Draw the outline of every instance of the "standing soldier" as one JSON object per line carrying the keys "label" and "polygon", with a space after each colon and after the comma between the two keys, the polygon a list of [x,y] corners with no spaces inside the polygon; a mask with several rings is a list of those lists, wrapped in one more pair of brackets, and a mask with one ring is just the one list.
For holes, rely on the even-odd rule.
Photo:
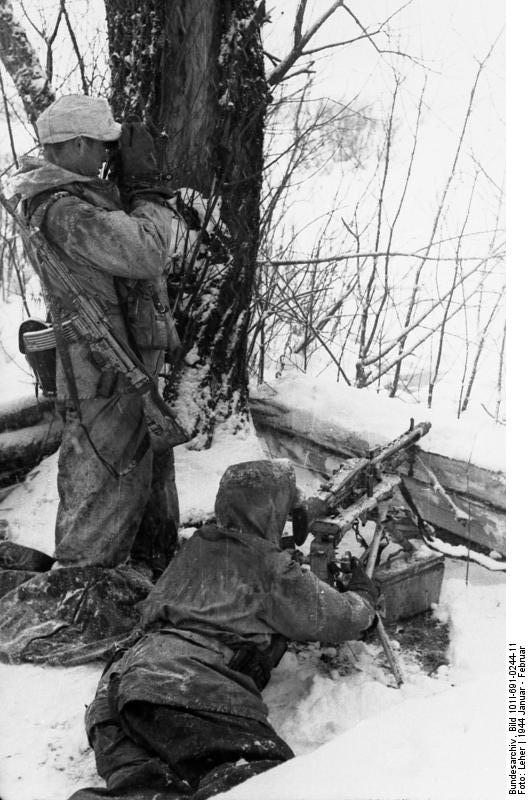
{"label": "standing soldier", "polygon": [[[178,338],[168,306],[164,276],[170,250],[172,211],[164,204],[169,193],[157,165],[153,140],[141,122],[116,123],[106,100],[77,94],[59,98],[37,118],[37,127],[45,158],[27,159],[13,183],[13,189],[23,200],[28,222],[39,227],[61,262],[74,274],[86,298],[95,298],[104,305],[111,329],[140,356],[148,371],[157,378],[166,354],[177,350]],[[154,465],[139,394],[132,390],[125,378],[96,364],[86,341],[58,336],[57,399],[65,423],[58,468],[59,505],[55,533],[55,555],[60,566],[94,565],[112,567],[127,561],[144,515],[156,518],[165,549],[174,550],[178,520],[178,506],[171,450],[155,458],[155,469],[165,477],[155,497],[149,500]],[[46,287],[57,329],[62,317],[72,310],[70,298],[49,280]],[[117,151],[118,183],[98,177],[103,164],[109,160],[108,150]],[[148,558],[152,545],[143,541],[139,549]]]}

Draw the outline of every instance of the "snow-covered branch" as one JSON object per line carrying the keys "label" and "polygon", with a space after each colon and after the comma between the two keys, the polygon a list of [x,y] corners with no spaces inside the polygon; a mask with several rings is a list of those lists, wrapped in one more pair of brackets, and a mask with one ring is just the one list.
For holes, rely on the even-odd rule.
{"label": "snow-covered branch", "polygon": [[48,81],[46,73],[42,66],[34,49],[29,40],[23,27],[15,20],[12,3],[8,0],[0,0],[0,57],[7,71],[12,79],[19,94],[30,122],[34,124],[37,117],[54,99],[54,92]]}

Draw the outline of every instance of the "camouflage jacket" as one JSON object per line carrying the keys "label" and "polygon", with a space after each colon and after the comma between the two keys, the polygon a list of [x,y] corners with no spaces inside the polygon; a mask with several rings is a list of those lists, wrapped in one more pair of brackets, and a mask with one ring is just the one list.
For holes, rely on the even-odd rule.
{"label": "camouflage jacket", "polygon": [[[172,212],[164,206],[138,199],[130,214],[123,210],[117,188],[109,181],[75,174],[42,159],[26,159],[22,170],[12,181],[12,190],[24,200],[27,213],[32,222],[38,225],[62,261],[75,275],[87,297],[97,297],[105,307],[109,322],[117,335],[126,338],[132,335],[141,351],[147,366],[153,373],[159,365],[161,350],[171,350],[178,342],[170,313],[158,320],[153,293],[163,306],[167,304],[163,275],[170,249]],[[92,360],[87,344],[79,342],[69,346],[79,399],[88,399],[96,396],[101,372]],[[69,394],[62,369],[57,365],[57,394],[60,399]],[[57,287],[55,295],[64,311],[69,311],[68,297]],[[45,200],[60,193],[47,207]]]}
{"label": "camouflage jacket", "polygon": [[[206,710],[264,720],[268,711],[252,678],[229,667],[236,649],[250,644],[263,649],[269,645],[273,634],[281,634],[290,640],[335,643],[358,638],[374,619],[374,608],[368,600],[353,592],[339,593],[299,566],[286,551],[280,549],[279,538],[296,493],[293,471],[282,470],[277,462],[249,462],[241,467],[240,485],[220,485],[216,503],[217,518],[222,525],[209,525],[199,529],[178,553],[142,605],[142,622],[145,634],[106,675],[95,702],[87,712],[87,729],[103,721],[107,713],[105,683],[114,676],[114,708],[119,713],[128,702],[137,700],[189,709]],[[228,522],[236,527],[223,527]],[[266,476],[259,475],[265,468]]]}

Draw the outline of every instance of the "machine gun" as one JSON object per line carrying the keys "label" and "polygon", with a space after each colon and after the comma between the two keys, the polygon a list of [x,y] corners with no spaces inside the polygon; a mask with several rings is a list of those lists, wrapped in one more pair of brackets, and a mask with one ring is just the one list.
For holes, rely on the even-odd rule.
{"label": "machine gun", "polygon": [[[0,191],[0,203],[15,221],[33,267],[41,280],[51,307],[53,327],[56,342],[67,377],[70,372],[69,384],[74,381],[66,342],[77,339],[86,342],[95,361],[102,370],[123,375],[132,388],[141,396],[144,414],[153,450],[163,450],[187,441],[189,437],[174,418],[174,413],[160,396],[156,382],[134,350],[113,331],[101,302],[96,297],[87,297],[85,291],[74,275],[63,264],[38,229],[29,227]],[[64,315],[54,301],[51,280],[68,299],[69,311]],[[75,385],[69,389],[75,394]]]}
{"label": "machine gun", "polygon": [[[312,573],[334,587],[339,587],[339,576],[353,568],[353,559],[349,551],[338,559],[337,549],[346,533],[354,528],[359,537],[359,521],[365,522],[370,519],[376,521],[376,529],[370,547],[364,541],[365,551],[360,560],[365,564],[367,576],[372,577],[383,546],[383,538],[387,544],[386,529],[393,530],[395,522],[388,511],[388,503],[402,479],[395,471],[406,463],[408,474],[412,474],[415,445],[430,429],[430,423],[424,422],[415,425],[412,419],[409,430],[383,447],[370,451],[367,457],[346,460],[326,484],[322,485],[320,491],[292,513],[293,530],[295,543],[301,545],[309,532],[313,535],[308,559]],[[376,630],[398,687],[403,683],[403,675],[382,622],[378,619]]]}
{"label": "machine gun", "polygon": [[336,551],[346,533],[353,528],[357,530],[359,522],[372,519],[381,525],[391,527],[393,520],[380,517],[380,505],[391,499],[394,491],[401,483],[401,477],[395,470],[405,464],[411,475],[416,443],[430,430],[430,423],[422,422],[415,425],[412,419],[409,430],[385,446],[370,451],[367,457],[346,460],[328,481],[322,485],[318,493],[305,502],[304,506],[294,512],[293,517],[294,538],[299,545],[309,532],[314,536],[310,546],[309,562],[311,570],[321,579],[335,586],[336,577],[347,566],[337,560]]}

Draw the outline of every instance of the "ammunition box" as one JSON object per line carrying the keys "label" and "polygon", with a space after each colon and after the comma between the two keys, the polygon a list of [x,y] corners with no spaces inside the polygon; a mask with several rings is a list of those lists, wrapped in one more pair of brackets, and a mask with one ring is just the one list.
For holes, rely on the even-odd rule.
{"label": "ammunition box", "polygon": [[439,600],[444,572],[444,557],[440,554],[428,554],[420,551],[409,556],[400,553],[388,562],[383,563],[374,573],[374,578],[379,582],[384,599],[385,609],[385,621],[390,622],[410,617],[427,610]]}

